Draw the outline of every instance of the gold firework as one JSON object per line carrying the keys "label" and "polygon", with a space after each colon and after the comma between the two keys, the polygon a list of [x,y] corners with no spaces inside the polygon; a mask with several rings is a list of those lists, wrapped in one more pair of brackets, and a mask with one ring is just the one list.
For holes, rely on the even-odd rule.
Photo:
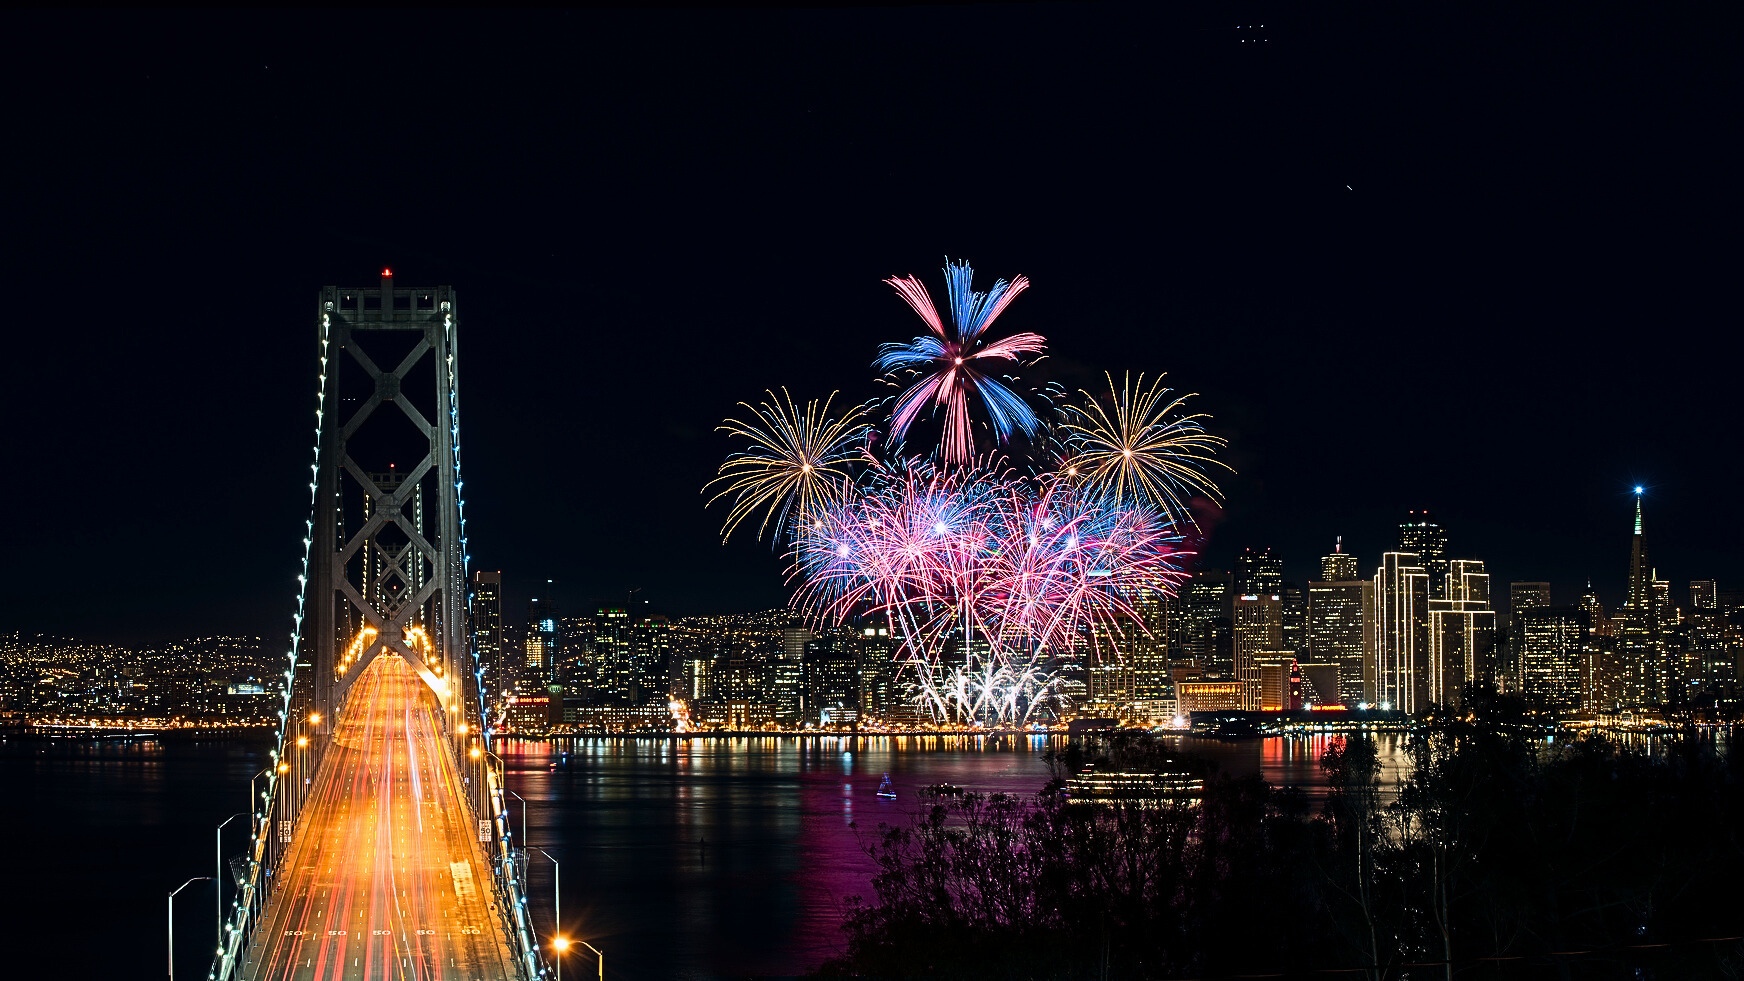
{"label": "gold firework", "polygon": [[725,485],[708,503],[730,496],[734,503],[722,531],[723,543],[743,520],[759,511],[764,512],[757,536],[760,540],[772,529],[778,539],[794,518],[813,515],[838,499],[852,477],[848,468],[855,444],[866,434],[863,406],[852,406],[838,419],[830,418],[830,406],[837,392],[822,401],[812,400],[801,409],[784,387],[780,397],[768,390],[769,401],[755,405],[738,403],[751,414],[745,419],[728,418],[717,430],[750,441],[750,447],[728,457],[704,492],[718,484]]}
{"label": "gold firework", "polygon": [[1222,493],[1206,471],[1212,466],[1233,470],[1213,456],[1228,442],[1205,431],[1199,420],[1210,418],[1202,413],[1184,414],[1185,404],[1192,394],[1176,395],[1157,378],[1147,387],[1142,373],[1135,380],[1128,373],[1119,389],[1107,375],[1111,405],[1107,407],[1088,391],[1082,391],[1083,404],[1066,406],[1065,438],[1066,452],[1060,473],[1095,490],[1131,501],[1149,500],[1177,524],[1195,522],[1186,502],[1197,494],[1217,502]]}

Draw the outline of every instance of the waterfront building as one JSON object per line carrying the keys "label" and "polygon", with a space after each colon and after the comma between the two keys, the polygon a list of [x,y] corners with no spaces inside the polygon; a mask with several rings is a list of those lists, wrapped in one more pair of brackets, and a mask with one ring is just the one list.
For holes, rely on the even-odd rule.
{"label": "waterfront building", "polygon": [[1177,685],[1179,712],[1183,715],[1199,712],[1240,710],[1244,708],[1246,700],[1246,689],[1244,684],[1237,680],[1180,681]]}

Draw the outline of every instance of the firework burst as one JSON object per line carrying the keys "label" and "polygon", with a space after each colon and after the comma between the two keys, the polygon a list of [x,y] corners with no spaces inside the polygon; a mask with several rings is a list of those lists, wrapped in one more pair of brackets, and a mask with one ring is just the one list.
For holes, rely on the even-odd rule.
{"label": "firework burst", "polygon": [[1080,640],[1105,636],[1136,617],[1128,599],[1145,591],[1172,591],[1180,579],[1178,539],[1155,511],[1099,497],[1057,480],[1038,485],[975,467],[945,471],[910,462],[902,471],[878,471],[868,486],[823,508],[812,522],[796,526],[790,577],[796,584],[796,602],[817,620],[839,623],[867,615],[887,618],[925,698],[947,717],[976,718],[987,712],[1006,722],[1018,708],[1018,691],[1044,691],[1048,681],[1037,672],[1042,659],[1070,651]]}
{"label": "firework burst", "polygon": [[779,397],[769,390],[769,401],[755,405],[740,403],[751,414],[745,419],[728,418],[717,430],[748,441],[751,446],[728,457],[709,486],[725,485],[708,503],[731,497],[733,504],[722,531],[723,543],[744,519],[762,511],[758,539],[772,530],[778,542],[795,519],[803,520],[820,512],[839,499],[854,478],[849,468],[857,444],[865,439],[868,431],[862,406],[852,406],[839,418],[831,418],[830,409],[837,392],[822,401],[812,400],[801,409],[784,387]]}
{"label": "firework burst", "polygon": [[1010,303],[1030,285],[1022,275],[1011,281],[999,280],[986,292],[973,291],[971,265],[947,259],[945,270],[950,322],[947,326],[922,283],[914,276],[886,280],[921,318],[931,332],[904,344],[883,344],[873,365],[889,378],[912,381],[897,399],[892,414],[890,438],[893,445],[899,445],[912,425],[930,404],[945,417],[939,453],[949,465],[966,465],[974,452],[970,415],[971,400],[980,403],[996,436],[1002,443],[1020,431],[1032,435],[1040,426],[1034,411],[1013,390],[987,372],[995,361],[1017,362],[1021,354],[1042,354],[1045,344],[1040,334],[1020,333],[998,341],[986,342],[985,332]]}
{"label": "firework burst", "polygon": [[[989,373],[995,365],[1043,353],[1043,337],[1028,332],[988,342],[988,329],[1029,283],[1020,276],[977,293],[969,263],[946,260],[945,316],[915,276],[886,280],[923,320],[928,333],[906,344],[881,345],[875,367],[902,387],[885,421],[890,452],[880,455],[863,406],[831,418],[832,397],[800,405],[784,390],[719,428],[750,445],[726,460],[710,487],[732,502],[722,540],[751,517],[787,551],[794,606],[822,625],[881,620],[888,626],[902,673],[936,720],[1021,722],[1058,687],[1051,671],[1085,646],[1122,648],[1144,633],[1147,603],[1174,594],[1186,574],[1180,529],[1194,522],[1186,503],[1195,495],[1222,496],[1207,474],[1225,441],[1209,434],[1181,396],[1140,374],[1071,406],[1051,387],[1026,398]],[[933,452],[900,452],[912,426],[926,413],[941,417],[941,439]],[[1021,433],[1028,442],[1022,471],[1012,469],[1005,445]],[[972,425],[987,424],[999,443],[978,456]]]}
{"label": "firework burst", "polygon": [[1210,466],[1228,467],[1213,457],[1228,442],[1205,431],[1200,421],[1206,415],[1183,412],[1190,394],[1178,395],[1162,385],[1161,375],[1147,386],[1142,373],[1135,379],[1129,374],[1118,389],[1108,374],[1109,406],[1084,390],[1082,404],[1066,406],[1064,474],[1088,488],[1128,502],[1149,501],[1179,525],[1195,523],[1186,501],[1198,494],[1216,502],[1222,494],[1206,471]]}

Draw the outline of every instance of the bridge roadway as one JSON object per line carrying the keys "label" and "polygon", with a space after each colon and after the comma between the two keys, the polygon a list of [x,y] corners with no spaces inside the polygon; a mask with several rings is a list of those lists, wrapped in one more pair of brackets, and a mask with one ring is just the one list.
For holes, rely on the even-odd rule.
{"label": "bridge roadway", "polygon": [[435,717],[438,707],[433,694],[399,655],[376,656],[355,684],[280,872],[283,877],[256,933],[243,976],[251,981],[337,981],[341,979],[480,981],[517,978],[514,957],[493,905],[492,870],[481,849],[452,756],[444,748]]}

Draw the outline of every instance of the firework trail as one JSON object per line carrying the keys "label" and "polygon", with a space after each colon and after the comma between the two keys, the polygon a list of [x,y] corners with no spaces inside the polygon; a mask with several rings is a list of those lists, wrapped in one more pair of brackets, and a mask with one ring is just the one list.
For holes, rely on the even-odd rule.
{"label": "firework trail", "polygon": [[1129,502],[1148,502],[1161,509],[1172,523],[1197,526],[1186,502],[1198,494],[1216,502],[1222,493],[1205,471],[1212,466],[1229,467],[1213,457],[1228,441],[1207,433],[1200,422],[1205,414],[1184,414],[1184,407],[1191,394],[1175,395],[1157,378],[1147,387],[1142,373],[1135,379],[1129,374],[1118,389],[1108,374],[1109,408],[1087,391],[1082,391],[1083,403],[1066,406],[1064,474],[1092,490]]}
{"label": "firework trail", "polygon": [[923,410],[930,405],[944,413],[944,429],[939,448],[942,460],[951,465],[966,465],[975,451],[970,425],[970,400],[979,400],[998,439],[1003,443],[1016,433],[1035,434],[1040,424],[1033,410],[1011,389],[987,373],[994,361],[1017,362],[1019,355],[1042,353],[1045,341],[1039,334],[1021,333],[990,343],[983,336],[995,319],[1029,284],[1022,275],[1009,282],[999,279],[986,293],[972,290],[972,270],[968,262],[947,260],[945,269],[950,325],[945,324],[924,286],[914,276],[886,280],[921,318],[931,332],[905,344],[889,343],[880,346],[874,365],[883,375],[915,380],[898,398],[892,413],[890,442],[898,446]]}
{"label": "firework trail", "polygon": [[705,491],[719,483],[725,485],[708,503],[730,496],[734,502],[722,531],[723,543],[743,520],[761,510],[763,514],[757,538],[772,530],[778,542],[796,518],[802,522],[840,499],[854,479],[849,468],[858,443],[865,439],[868,430],[862,406],[851,406],[839,419],[829,416],[834,393],[820,403],[813,399],[801,409],[784,387],[780,396],[769,390],[769,401],[758,405],[739,403],[751,413],[747,420],[729,418],[717,430],[750,441],[750,447],[727,458]]}

